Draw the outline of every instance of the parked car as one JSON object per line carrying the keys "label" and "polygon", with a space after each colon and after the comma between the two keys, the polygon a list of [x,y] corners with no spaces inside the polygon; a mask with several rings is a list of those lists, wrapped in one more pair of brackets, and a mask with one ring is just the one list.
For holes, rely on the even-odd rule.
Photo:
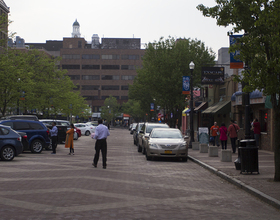
{"label": "parked car", "polygon": [[90,124],[94,126],[98,126],[98,121],[89,121],[91,122],[87,122],[87,124]]}
{"label": "parked car", "polygon": [[[70,130],[70,122],[66,120],[47,119],[46,119],[41,119],[40,121],[44,123],[48,128],[52,128],[52,122],[56,122],[56,125],[58,129],[58,143],[63,143],[65,141],[66,137],[66,132],[69,128]],[[79,131],[75,130],[74,136],[74,140],[78,140],[78,139],[81,135]],[[50,151],[51,147],[51,145],[49,148]]]}
{"label": "parked car", "polygon": [[144,122],[140,122],[142,123],[137,123],[137,125],[135,129],[133,130],[135,130],[133,134],[133,138],[134,144],[135,145],[137,146],[138,142],[138,135],[141,129],[144,124]]}
{"label": "parked car", "polygon": [[1,160],[6,161],[10,161],[14,159],[14,157],[21,153],[23,150],[23,148],[21,140],[21,136],[15,131],[11,128],[7,126],[0,125],[0,154]]}
{"label": "parked car", "polygon": [[130,130],[130,134],[133,134],[137,125],[137,123],[133,123],[132,126],[132,128]]}
{"label": "parked car", "polygon": [[169,126],[167,124],[163,123],[158,123],[146,122],[142,127],[138,135],[138,143],[137,148],[138,146],[138,152],[142,152],[144,155],[146,151],[145,146],[147,142],[148,137],[151,132],[153,128],[169,128]]}
{"label": "parked car", "polygon": [[4,125],[9,126],[13,129],[18,132],[24,132],[27,134],[28,144],[29,150],[33,153],[41,153],[42,149],[44,148],[48,149],[49,144],[50,146],[49,132],[47,128],[43,123],[39,121],[23,120],[2,120],[4,121],[0,121],[0,124]]}
{"label": "parked car", "polygon": [[6,116],[1,118],[1,120],[9,120],[7,119],[12,120],[29,120],[38,121],[38,117],[35,115],[9,115],[11,116]]}
{"label": "parked car", "polygon": [[95,132],[95,126],[90,125],[85,123],[78,123],[73,125],[81,130],[81,134],[84,135],[89,136],[90,134]]}
{"label": "parked car", "polygon": [[180,130],[175,128],[154,128],[149,136],[147,136],[148,139],[146,147],[146,160],[150,160],[154,157],[169,157],[180,158],[184,161],[187,161],[188,157],[188,145],[185,139],[189,138],[186,135],[184,138]]}
{"label": "parked car", "polygon": [[16,132],[21,136],[21,140],[23,147],[23,151],[27,151],[25,150],[29,151],[29,147],[27,135],[25,132]]}

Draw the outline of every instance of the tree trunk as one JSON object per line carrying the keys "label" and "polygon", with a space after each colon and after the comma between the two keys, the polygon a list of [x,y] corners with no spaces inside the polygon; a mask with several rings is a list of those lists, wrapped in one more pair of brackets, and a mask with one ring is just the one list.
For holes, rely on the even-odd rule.
{"label": "tree trunk", "polygon": [[274,128],[274,156],[275,170],[274,181],[280,182],[280,134],[279,136],[280,128],[280,111],[279,106],[278,108],[274,108]]}

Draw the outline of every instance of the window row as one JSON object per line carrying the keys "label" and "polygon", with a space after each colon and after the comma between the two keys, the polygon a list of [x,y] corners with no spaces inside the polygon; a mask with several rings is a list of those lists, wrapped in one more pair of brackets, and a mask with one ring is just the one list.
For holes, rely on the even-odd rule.
{"label": "window row", "polygon": [[[120,80],[120,76],[118,75],[102,75],[101,78],[101,80]],[[83,80],[100,80],[100,75],[82,75],[81,78]],[[134,80],[135,76],[131,75],[123,75],[122,77],[121,75],[121,80]],[[71,79],[72,80],[80,80],[80,75],[69,75],[69,76]]]}
{"label": "window row", "polygon": [[[128,90],[129,88],[129,86],[127,85],[121,85],[123,86],[115,85],[103,85],[102,87],[101,85],[101,90],[120,90],[120,86],[121,88],[121,90]],[[81,88],[83,90],[99,90],[100,86],[98,85],[82,85]]]}
{"label": "window row", "polygon": [[[97,96],[82,96],[87,100],[99,100],[99,97]],[[114,97],[118,100],[121,100],[119,99],[124,100],[128,100],[128,96],[120,96],[122,97],[116,96],[112,96]],[[105,100],[107,98],[109,98],[109,96],[101,96],[100,99]]]}
{"label": "window row", "polygon": [[[132,65],[120,65],[122,66],[118,65],[101,65],[101,69],[105,69],[107,70],[111,69],[113,70],[117,70],[121,69],[122,70],[135,70],[140,66]],[[96,70],[100,69],[100,65],[82,65],[82,69],[96,69]],[[80,69],[80,65],[62,65],[62,69]]]}
{"label": "window row", "polygon": [[[121,59],[124,60],[139,60],[140,56],[138,55],[121,55]],[[101,55],[101,59],[118,60],[120,59],[120,55],[112,54],[114,55]],[[82,59],[100,59],[100,55],[98,54],[83,54],[82,57]],[[62,57],[64,59],[80,59],[80,55],[78,54],[63,54]]]}

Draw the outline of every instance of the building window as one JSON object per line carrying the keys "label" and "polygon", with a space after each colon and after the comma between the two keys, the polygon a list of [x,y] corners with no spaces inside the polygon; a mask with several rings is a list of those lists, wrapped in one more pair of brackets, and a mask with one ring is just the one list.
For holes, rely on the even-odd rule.
{"label": "building window", "polygon": [[118,65],[102,65],[102,69],[110,69],[119,70],[120,68],[120,66]]}
{"label": "building window", "polygon": [[220,98],[221,97],[225,97],[226,95],[226,88],[220,88],[219,93]]}
{"label": "building window", "polygon": [[100,65],[82,65],[82,69],[100,69]]}
{"label": "building window", "polygon": [[121,96],[121,100],[128,100],[128,96]]}
{"label": "building window", "polygon": [[102,55],[102,59],[116,60],[118,60],[119,59],[119,55]]}
{"label": "building window", "polygon": [[82,90],[98,90],[99,89],[99,85],[82,85]]}
{"label": "building window", "polygon": [[117,75],[102,75],[102,80],[119,80],[119,76]]}
{"label": "building window", "polygon": [[80,65],[62,65],[62,69],[80,69]]}
{"label": "building window", "polygon": [[122,87],[121,85],[121,90],[129,90],[129,86],[127,85],[123,85]]}
{"label": "building window", "polygon": [[71,80],[80,80],[80,75],[67,75],[69,76]]}
{"label": "building window", "polygon": [[139,66],[131,65],[121,65],[121,69],[124,70],[134,70]]}
{"label": "building window", "polygon": [[83,54],[82,57],[82,59],[100,59],[100,55],[96,54]]}
{"label": "building window", "polygon": [[134,80],[135,76],[121,76],[121,79],[124,80]]}
{"label": "building window", "polygon": [[63,56],[62,54],[62,59],[80,59],[80,55],[78,54],[68,54],[70,55],[65,54]]}
{"label": "building window", "polygon": [[[109,96],[102,96],[102,100],[106,100],[104,99],[109,98]],[[119,100],[119,96],[112,96],[115,98],[118,100]]]}
{"label": "building window", "polygon": [[100,80],[100,76],[98,75],[82,75],[82,80]]}
{"label": "building window", "polygon": [[82,41],[78,41],[78,48],[82,48]]}
{"label": "building window", "polygon": [[139,60],[139,55],[123,55],[121,56],[122,60]]}
{"label": "building window", "polygon": [[117,85],[104,85],[103,87],[102,85],[102,90],[119,90],[119,86]]}

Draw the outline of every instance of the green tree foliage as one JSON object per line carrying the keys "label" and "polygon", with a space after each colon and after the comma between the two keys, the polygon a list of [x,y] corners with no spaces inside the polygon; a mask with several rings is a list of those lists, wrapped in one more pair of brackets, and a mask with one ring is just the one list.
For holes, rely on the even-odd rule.
{"label": "green tree foliage", "polygon": [[252,91],[256,89],[262,90],[265,95],[271,95],[271,101],[273,105],[274,114],[273,115],[274,127],[273,131],[274,131],[275,172],[274,181],[280,181],[280,138],[279,134],[280,130],[280,103],[277,101],[280,93],[280,38],[280,1],[262,0],[230,0],[216,0],[217,4],[216,6],[210,8],[203,5],[196,6],[203,14],[205,16],[216,18],[218,25],[224,26],[233,25],[233,32],[244,31],[245,35],[237,41],[240,43],[230,48],[231,51],[239,50],[240,54],[239,58],[247,63],[249,68],[243,71],[242,79],[237,77],[237,80],[245,82],[246,85],[243,91]]}
{"label": "green tree foliage", "polygon": [[128,102],[124,103],[123,102],[122,108],[123,112],[130,115],[136,122],[139,122],[141,118],[142,119],[143,119],[145,115],[145,111],[143,111],[142,107],[141,109],[141,105],[140,101],[136,101],[136,100],[129,99]]}
{"label": "green tree foliage", "polygon": [[108,123],[118,116],[119,116],[120,112],[120,110],[119,112],[120,107],[118,103],[116,98],[111,95],[110,94],[109,98],[106,98],[104,102],[104,106],[101,107],[101,117],[102,119],[106,119]]}
{"label": "green tree foliage", "polygon": [[[202,64],[214,64],[215,55],[212,50],[205,47],[204,43],[198,40],[184,39],[176,40],[170,37],[165,40],[162,37],[158,42],[150,43],[148,44],[146,50],[143,60],[143,68],[138,70],[138,76],[134,81],[133,85],[129,87],[129,98],[140,101],[141,108],[146,111],[146,113],[150,112],[150,103],[154,103],[162,108],[168,113],[174,115],[173,119],[177,117],[180,121],[181,112],[185,105],[185,97],[182,93],[182,77],[185,76],[190,75],[189,64],[192,60],[195,64],[195,69],[193,74],[194,78],[194,86],[199,86],[201,70]],[[168,122],[171,126],[175,126],[175,121],[174,120]]]}

